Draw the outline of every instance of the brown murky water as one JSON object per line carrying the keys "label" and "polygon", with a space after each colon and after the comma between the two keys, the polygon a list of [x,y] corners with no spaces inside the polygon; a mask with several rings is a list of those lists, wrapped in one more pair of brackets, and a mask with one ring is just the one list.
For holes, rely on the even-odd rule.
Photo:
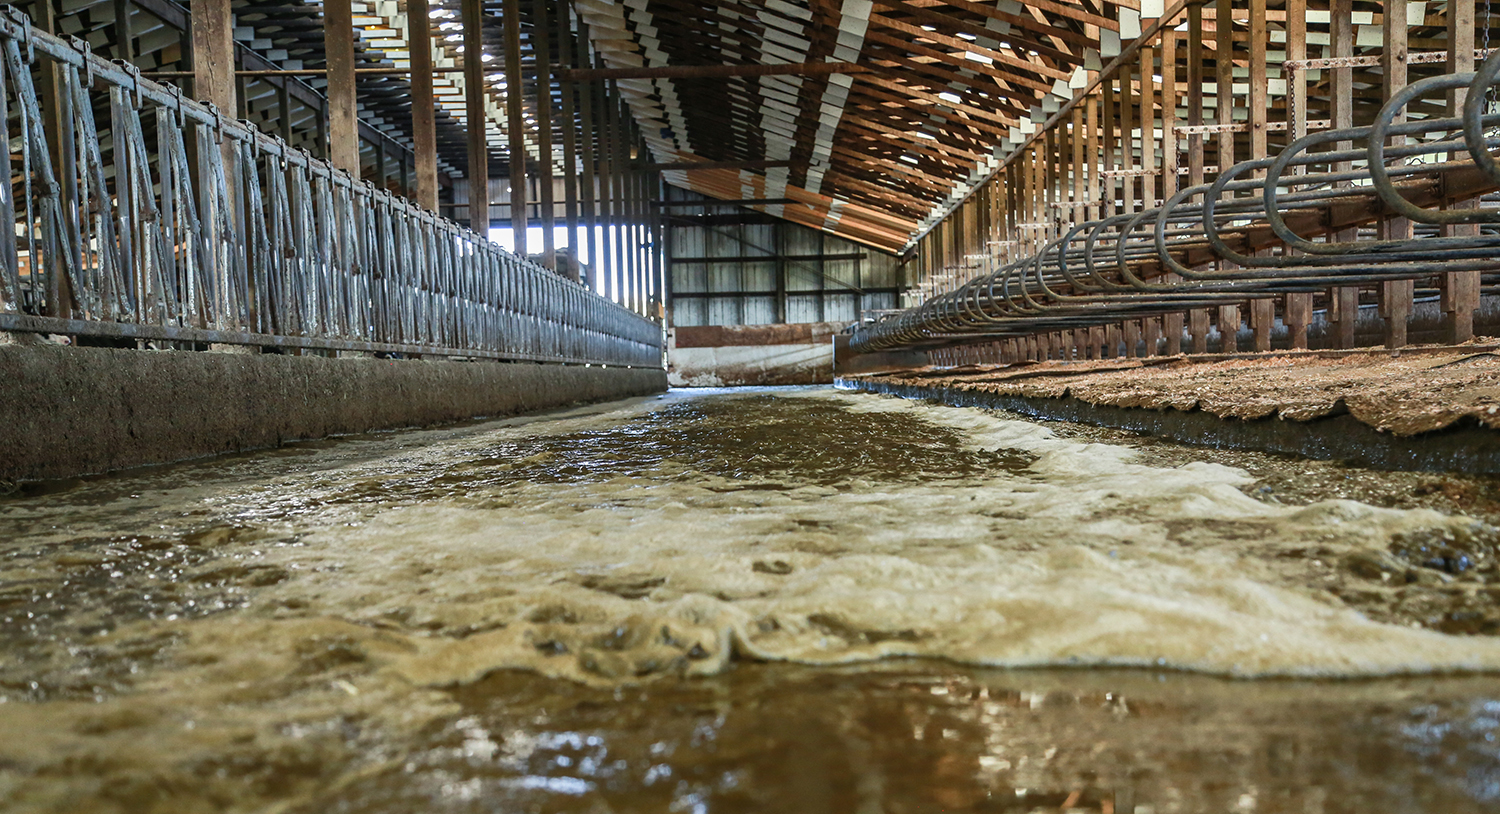
{"label": "brown murky water", "polygon": [[98,479],[33,487],[0,503],[0,810],[32,812],[765,811],[1476,812],[1500,808],[1500,672],[1493,486],[1483,479],[1395,475],[1193,449],[980,413],[813,388],[684,393],[543,417],[328,442]]}

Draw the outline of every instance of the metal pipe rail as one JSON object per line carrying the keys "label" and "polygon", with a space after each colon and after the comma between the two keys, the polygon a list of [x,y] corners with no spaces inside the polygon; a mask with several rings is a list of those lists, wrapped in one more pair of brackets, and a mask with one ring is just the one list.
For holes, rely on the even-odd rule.
{"label": "metal pipe rail", "polygon": [[[919,305],[855,328],[850,348],[861,352],[970,343],[1084,328],[1286,294],[1319,292],[1331,288],[1433,278],[1449,272],[1480,272],[1488,286],[1500,281],[1500,201],[1486,200],[1474,208],[1435,211],[1412,202],[1413,194],[1441,204],[1446,199],[1471,198],[1500,189],[1500,167],[1489,153],[1500,141],[1484,132],[1500,124],[1500,115],[1485,114],[1486,91],[1500,80],[1500,55],[1491,54],[1477,72],[1436,77],[1411,84],[1392,97],[1370,126],[1326,131],[1300,138],[1276,156],[1245,161],[1223,170],[1213,182],[1183,189],[1158,207],[1074,225],[1027,258],[997,266],[995,254],[984,257],[988,272]],[[1416,223],[1412,238],[1333,241],[1326,216],[1337,206],[1363,212],[1362,223],[1399,215]],[[1397,116],[1414,100],[1463,86],[1469,89],[1463,116],[1397,123]],[[1309,152],[1319,145],[1365,141],[1365,147]],[[1445,234],[1443,228],[1464,224],[1471,234]],[[1297,230],[1325,233],[1322,240],[1309,239]],[[1312,172],[1314,165],[1329,165],[1328,171]],[[1361,160],[1365,167],[1340,169]]]}
{"label": "metal pipe rail", "polygon": [[19,9],[0,6],[0,109],[12,155],[10,183],[0,186],[0,243],[0,330],[117,338],[657,368],[663,363],[660,325],[385,190],[381,190],[208,105],[183,98],[177,88],[145,79],[134,66],[96,57],[85,42],[37,31]]}

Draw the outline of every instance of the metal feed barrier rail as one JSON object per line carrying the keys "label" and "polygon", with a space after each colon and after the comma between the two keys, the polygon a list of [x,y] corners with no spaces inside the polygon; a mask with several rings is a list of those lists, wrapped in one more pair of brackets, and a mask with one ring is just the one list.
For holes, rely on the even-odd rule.
{"label": "metal feed barrier rail", "polygon": [[[11,159],[10,184],[0,185],[0,330],[98,337],[660,368],[663,348],[660,326],[455,224],[358,180],[301,150],[139,75],[135,67],[94,56],[87,43],[39,32],[22,12],[0,7],[0,120],[6,123]],[[42,81],[50,81],[57,92],[38,94]]]}
{"label": "metal feed barrier rail", "polygon": [[[1500,115],[1487,113],[1488,91],[1500,75],[1500,52],[1490,55],[1477,72],[1435,77],[1410,84],[1391,97],[1371,126],[1321,131],[1297,140],[1277,155],[1238,163],[1210,183],[1183,189],[1157,208],[1076,224],[1028,258],[994,269],[945,294],[855,329],[850,346],[857,351],[950,346],[987,341],[1000,342],[1005,362],[1038,354],[1016,338],[1061,333],[1057,341],[1091,347],[1090,358],[1099,358],[1103,325],[1167,314],[1291,295],[1310,298],[1315,292],[1432,279],[1444,274],[1471,273],[1475,289],[1500,283],[1500,202],[1485,194],[1500,188],[1500,167],[1490,153],[1500,142],[1485,131],[1500,124]],[[1331,214],[1340,209],[1366,224],[1396,215],[1415,224],[1410,238],[1391,239],[1328,228]],[[1467,87],[1463,116],[1400,122],[1400,115],[1412,101]],[[1425,208],[1413,201],[1425,198],[1428,204],[1464,204],[1444,209]],[[1304,236],[1322,230],[1321,240]]]}

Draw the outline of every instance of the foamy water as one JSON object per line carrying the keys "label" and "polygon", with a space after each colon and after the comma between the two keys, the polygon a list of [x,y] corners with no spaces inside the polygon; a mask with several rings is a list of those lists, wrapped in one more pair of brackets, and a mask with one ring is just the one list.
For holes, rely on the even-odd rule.
{"label": "foamy water", "polygon": [[[8,642],[0,672],[0,794],[38,810],[65,810],[68,800],[109,796],[90,779],[186,772],[170,754],[212,756],[188,773],[208,796],[242,782],[234,754],[296,785],[297,765],[315,764],[305,783],[322,788],[330,771],[345,782],[383,766],[379,753],[455,711],[450,690],[512,667],[604,688],[719,673],[741,660],[843,665],[912,656],[983,666],[1138,666],[1224,676],[1345,678],[1500,670],[1500,640],[1372,621],[1335,594],[1352,578],[1339,562],[1385,556],[1404,537],[1490,533],[1468,518],[1331,500],[1297,508],[1246,496],[1247,473],[1207,462],[1168,468],[1141,465],[1129,448],[1059,439],[1045,426],[974,411],[814,388],[772,391],[685,393],[460,429],[389,435],[107,479],[0,504]],[[46,765],[65,781],[37,780]]]}

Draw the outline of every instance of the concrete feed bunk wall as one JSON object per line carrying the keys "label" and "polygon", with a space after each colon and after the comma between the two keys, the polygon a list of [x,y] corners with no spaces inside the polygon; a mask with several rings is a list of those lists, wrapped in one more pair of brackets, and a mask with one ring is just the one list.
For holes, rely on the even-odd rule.
{"label": "concrete feed bunk wall", "polygon": [[121,350],[79,347],[10,345],[0,347],[0,479],[22,481],[57,478],[278,445],[290,441],[377,430],[430,425],[647,394],[666,390],[664,370],[503,363],[330,358],[251,354]]}

